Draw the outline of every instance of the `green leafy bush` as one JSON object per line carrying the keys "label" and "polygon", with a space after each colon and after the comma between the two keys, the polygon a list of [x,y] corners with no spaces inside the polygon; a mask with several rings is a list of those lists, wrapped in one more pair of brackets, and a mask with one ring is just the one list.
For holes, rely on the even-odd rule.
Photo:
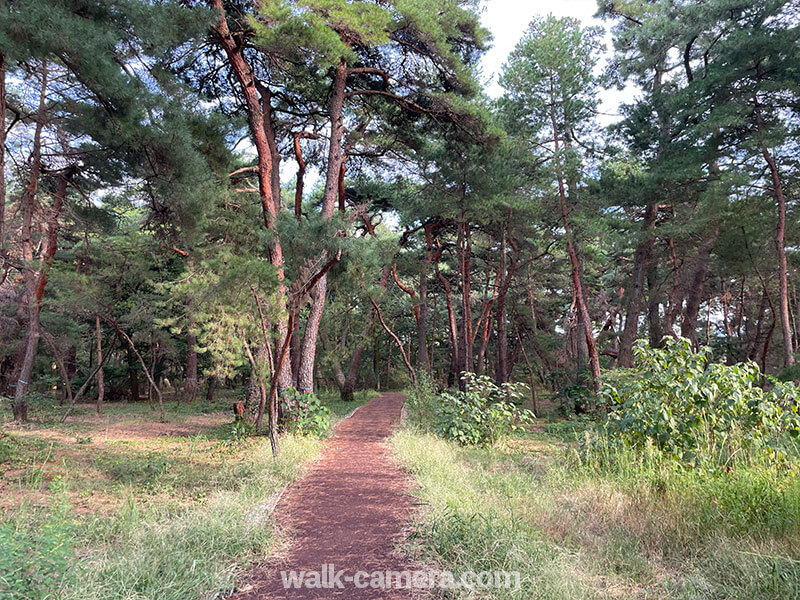
{"label": "green leafy bush", "polygon": [[281,398],[282,417],[281,424],[287,431],[303,435],[310,435],[318,437],[324,436],[330,430],[330,411],[315,394],[304,394],[293,388],[289,388],[282,393]]}
{"label": "green leafy bush", "polygon": [[464,445],[492,445],[532,421],[533,416],[530,411],[518,409],[512,401],[522,399],[525,388],[524,384],[505,383],[500,386],[496,385],[490,377],[477,375],[473,373],[462,373],[465,390],[442,394],[437,410],[436,432],[441,436]]}
{"label": "green leafy bush", "polygon": [[412,387],[406,398],[405,403],[409,420],[414,424],[424,429],[428,430],[432,429],[435,422],[439,404],[439,398],[432,379],[427,373],[422,372],[417,375],[416,385]]}
{"label": "green leafy bush", "polygon": [[58,597],[58,591],[68,582],[74,579],[75,552],[74,547],[74,523],[71,517],[71,509],[58,479],[50,486],[55,494],[53,505],[42,521],[35,523],[10,522],[0,523],[0,598],[11,600],[41,600]]}
{"label": "green leafy bush", "polygon": [[709,349],[693,352],[689,341],[684,339],[666,339],[663,348],[652,348],[642,339],[635,346],[637,369],[610,373],[600,393],[609,411],[601,430],[610,438],[637,448],[652,446],[666,455],[694,464],[709,460],[719,465],[728,465],[733,459],[743,458],[752,450],[782,462],[781,441],[788,436],[797,437],[800,432],[797,401],[800,391],[795,384],[770,379],[770,390],[759,388],[760,372],[755,363],[742,363],[730,366],[711,362]]}

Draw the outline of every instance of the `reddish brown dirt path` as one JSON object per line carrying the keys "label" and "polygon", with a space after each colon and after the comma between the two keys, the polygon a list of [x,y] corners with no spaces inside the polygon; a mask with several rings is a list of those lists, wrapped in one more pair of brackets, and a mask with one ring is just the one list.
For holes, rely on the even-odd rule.
{"label": "reddish brown dirt path", "polygon": [[[288,489],[273,513],[281,526],[286,526],[292,540],[287,555],[252,575],[250,586],[233,596],[234,600],[257,600],[340,598],[350,600],[411,598],[411,590],[359,588],[345,578],[354,576],[356,572],[399,571],[412,568],[395,549],[412,509],[408,479],[399,469],[384,442],[399,418],[404,396],[398,393],[385,393],[358,409],[353,416],[341,423],[322,455],[308,474]],[[323,564],[333,564],[336,571],[344,571],[341,588],[315,589],[306,587],[285,589],[280,571],[296,570],[320,571]],[[361,580],[362,585],[371,579],[366,577]]]}

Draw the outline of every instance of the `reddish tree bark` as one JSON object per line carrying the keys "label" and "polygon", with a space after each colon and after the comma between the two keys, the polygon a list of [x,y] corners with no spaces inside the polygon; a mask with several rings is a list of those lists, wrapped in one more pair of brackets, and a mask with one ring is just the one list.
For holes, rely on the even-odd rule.
{"label": "reddish tree bark", "polygon": [[[264,225],[272,231],[272,241],[268,251],[270,263],[275,267],[278,280],[276,299],[279,312],[287,312],[287,295],[284,279],[284,264],[281,243],[274,224],[280,208],[280,194],[275,192],[280,187],[279,174],[275,160],[277,152],[271,121],[271,107],[268,87],[260,84],[256,79],[252,69],[245,58],[242,47],[237,41],[229,28],[222,0],[208,0],[211,7],[216,10],[219,16],[213,28],[242,92],[247,110],[248,124],[258,158],[258,168],[257,172]],[[282,389],[291,386],[291,369],[281,361],[281,369],[278,374],[278,386]],[[287,323],[280,318],[274,327],[277,339],[291,339],[291,335],[287,335]]]}
{"label": "reddish tree bark", "polygon": [[[601,374],[598,354],[592,330],[592,323],[586,304],[581,277],[581,268],[577,252],[574,243],[564,182],[561,167],[559,163],[556,168],[557,176],[557,181],[561,210],[562,222],[565,232],[566,245],[571,265],[572,284],[580,320],[585,324],[583,328],[589,356],[589,361],[595,390],[599,391],[601,384]],[[555,112],[555,106],[554,83],[551,76],[551,106],[550,115],[555,153],[558,157],[560,142]]]}

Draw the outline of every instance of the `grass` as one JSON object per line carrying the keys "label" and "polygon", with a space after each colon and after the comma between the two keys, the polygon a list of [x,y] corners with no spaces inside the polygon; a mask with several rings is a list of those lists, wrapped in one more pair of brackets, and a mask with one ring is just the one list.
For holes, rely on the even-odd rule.
{"label": "grass", "polygon": [[[0,598],[12,600],[172,599],[217,598],[232,590],[239,576],[253,560],[264,559],[279,542],[268,518],[276,493],[298,476],[323,446],[319,439],[282,435],[280,459],[273,461],[266,436],[236,440],[232,434],[230,398],[222,397],[215,403],[167,404],[167,424],[144,403],[106,405],[103,417],[96,416],[92,405],[80,405],[66,425],[58,424],[59,406],[38,405],[32,412],[34,423],[0,436],[0,498]],[[323,394],[334,423],[375,395],[371,392],[358,392],[355,402],[344,403]]]}
{"label": "grass", "polygon": [[756,467],[730,473],[683,469],[674,464],[650,463],[635,455],[620,455],[605,463],[585,464],[568,442],[573,425],[561,425],[508,440],[503,446],[494,448],[464,448],[408,426],[393,435],[392,444],[404,465],[420,482],[416,493],[424,507],[417,519],[411,549],[419,558],[454,572],[507,570],[521,573],[520,590],[487,590],[483,598],[566,599],[603,598],[736,599],[800,599],[800,481],[787,473]]}

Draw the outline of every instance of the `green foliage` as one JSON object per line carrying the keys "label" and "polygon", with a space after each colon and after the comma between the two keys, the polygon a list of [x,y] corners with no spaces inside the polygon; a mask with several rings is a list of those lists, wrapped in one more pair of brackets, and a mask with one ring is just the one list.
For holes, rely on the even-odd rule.
{"label": "green foliage", "polygon": [[51,485],[51,490],[54,494],[51,506],[40,522],[10,522],[0,523],[0,597],[10,600],[35,600],[51,598],[66,584],[75,579],[75,527],[71,514],[71,508],[63,492],[63,485],[57,478]]}
{"label": "green foliage", "polygon": [[242,442],[252,436],[255,430],[255,427],[253,423],[247,419],[237,419],[232,423],[229,433],[229,441],[236,443]]}
{"label": "green foliage", "polygon": [[777,462],[785,459],[780,444],[788,436],[796,438],[800,432],[800,420],[797,403],[798,389],[795,384],[770,379],[771,389],[759,387],[760,371],[754,363],[727,365],[711,363],[708,348],[693,353],[689,340],[666,339],[663,348],[651,348],[643,339],[636,343],[637,369],[609,376],[599,396],[606,402],[609,413],[600,430],[611,439],[639,449],[651,445],[664,454],[692,464],[708,461],[720,465],[729,465],[735,458],[744,458],[749,450],[766,454]]}
{"label": "green foliage", "polygon": [[14,459],[17,453],[19,442],[9,435],[1,430],[0,431],[0,463],[9,462]]}
{"label": "green foliage", "polygon": [[462,376],[466,390],[443,394],[436,412],[436,430],[439,435],[463,445],[491,445],[503,439],[513,432],[523,429],[525,424],[530,423],[533,417],[530,411],[517,409],[511,401],[523,396],[525,386],[521,384],[505,383],[499,386],[489,377],[464,372]]}
{"label": "green foliage", "polygon": [[565,417],[572,415],[577,415],[590,412],[595,400],[595,397],[591,389],[582,383],[575,383],[565,386],[558,391],[555,398],[558,402],[558,409],[560,414]]}
{"label": "green foliage", "polygon": [[439,405],[439,398],[432,379],[425,371],[418,373],[416,385],[412,387],[407,396],[405,401],[405,405],[410,422],[419,427],[425,429],[432,429],[436,420],[436,416]]}
{"label": "green foliage", "polygon": [[486,598],[584,599],[609,597],[610,587],[619,598],[648,597],[687,600],[691,598],[771,599],[794,598],[800,585],[800,558],[796,541],[800,530],[800,480],[756,465],[729,472],[685,468],[676,461],[645,461],[641,451],[629,448],[615,449],[616,460],[577,463],[570,459],[574,451],[537,434],[514,437],[501,449],[490,447],[462,447],[408,428],[395,433],[391,441],[402,462],[419,480],[416,494],[428,509],[417,520],[410,548],[424,561],[457,572],[501,569],[520,572],[521,589],[488,591]]}
{"label": "green foliage", "polygon": [[325,436],[330,428],[330,409],[322,403],[316,394],[304,394],[294,388],[289,388],[281,394],[282,424],[288,431],[302,435],[309,435],[319,437]]}

